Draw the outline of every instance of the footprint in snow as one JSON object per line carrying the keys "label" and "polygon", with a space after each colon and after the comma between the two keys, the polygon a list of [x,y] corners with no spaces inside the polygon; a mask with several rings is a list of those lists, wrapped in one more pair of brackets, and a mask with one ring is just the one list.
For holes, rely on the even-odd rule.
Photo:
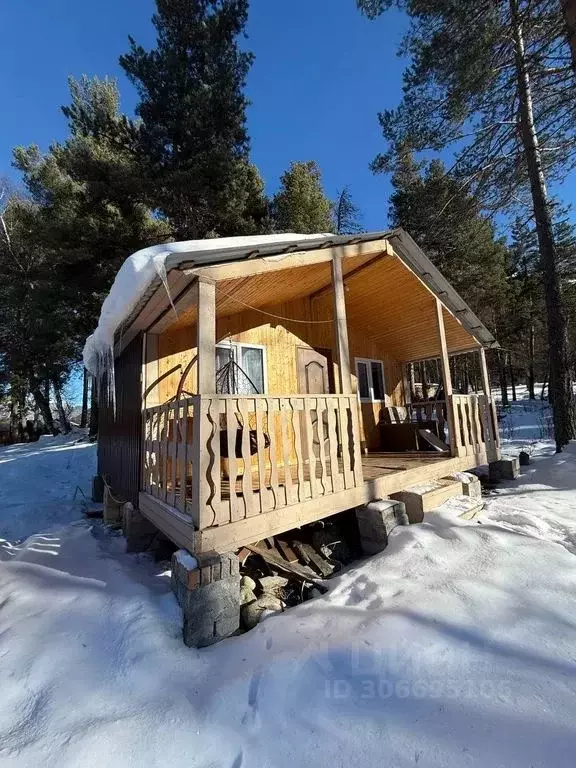
{"label": "footprint in snow", "polygon": [[248,709],[242,719],[242,724],[254,727],[259,726],[259,714],[258,697],[262,674],[262,669],[258,668],[254,674],[250,682],[248,693]]}

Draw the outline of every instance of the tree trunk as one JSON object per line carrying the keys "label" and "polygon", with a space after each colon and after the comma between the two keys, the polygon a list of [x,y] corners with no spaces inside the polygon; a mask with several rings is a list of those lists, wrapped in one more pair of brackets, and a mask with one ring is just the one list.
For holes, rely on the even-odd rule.
{"label": "tree trunk", "polygon": [[571,49],[572,67],[576,75],[576,0],[560,0],[566,26],[566,36]]}
{"label": "tree trunk", "polygon": [[545,398],[545,394],[546,388],[548,381],[549,375],[547,374],[544,379],[541,390],[540,399],[542,402]]}
{"label": "tree trunk", "polygon": [[464,393],[468,395],[470,392],[470,381],[469,362],[468,357],[466,354],[463,358],[463,377]]}
{"label": "tree trunk", "polygon": [[80,422],[80,428],[86,428],[88,421],[88,385],[89,379],[87,370],[84,367],[83,372],[83,385],[82,406]]}
{"label": "tree trunk", "polygon": [[535,332],[534,324],[532,323],[529,330],[529,355],[528,378],[528,383],[529,397],[531,400],[535,400]]}
{"label": "tree trunk", "polygon": [[550,375],[549,390],[552,407],[556,447],[558,453],[572,439],[576,437],[576,405],[574,401],[569,353],[568,328],[557,265],[557,257],[549,203],[534,119],[530,79],[526,63],[523,33],[517,0],[509,0],[515,46],[515,56],[522,138],[529,179],[544,283],[548,325],[548,337],[550,360]]}
{"label": "tree trunk", "polygon": [[39,384],[34,384],[31,388],[31,392],[34,398],[36,404],[42,416],[45,427],[54,436],[59,433],[59,429],[55,426],[51,411],[49,399],[46,397]]}
{"label": "tree trunk", "polygon": [[415,371],[415,367],[414,363],[409,363],[408,366],[409,384],[410,388],[410,392],[412,403],[417,399],[416,394]]}
{"label": "tree trunk", "polygon": [[91,391],[90,404],[89,433],[89,438],[96,439],[98,434],[98,396],[96,379],[92,376],[90,391]]}
{"label": "tree trunk", "polygon": [[10,404],[9,436],[10,443],[13,443],[17,441],[17,429],[18,411],[15,399],[11,399]]}
{"label": "tree trunk", "polygon": [[428,400],[428,380],[426,366],[426,362],[422,360],[421,365],[421,376],[422,390],[423,400]]}
{"label": "tree trunk", "polygon": [[501,398],[502,406],[509,406],[508,391],[508,387],[505,362],[506,354],[503,350],[499,350],[497,354],[498,360],[499,376],[499,380],[501,391]]}
{"label": "tree trunk", "polygon": [[63,404],[59,382],[55,378],[52,382],[52,386],[53,386],[61,430],[64,434],[68,434],[71,430],[70,424],[64,409]]}
{"label": "tree trunk", "polygon": [[512,360],[512,354],[508,352],[508,363],[510,379],[512,392],[512,401],[515,402],[517,401],[516,384],[514,368]]}

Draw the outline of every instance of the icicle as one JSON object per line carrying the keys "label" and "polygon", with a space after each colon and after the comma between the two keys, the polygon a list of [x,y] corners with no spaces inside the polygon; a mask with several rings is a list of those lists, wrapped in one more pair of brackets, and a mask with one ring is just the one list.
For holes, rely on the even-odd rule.
{"label": "icicle", "polygon": [[167,294],[170,303],[176,317],[179,317],[171,295],[170,288],[167,278],[166,263],[166,254],[157,255],[153,260],[154,266],[159,277],[162,282]]}

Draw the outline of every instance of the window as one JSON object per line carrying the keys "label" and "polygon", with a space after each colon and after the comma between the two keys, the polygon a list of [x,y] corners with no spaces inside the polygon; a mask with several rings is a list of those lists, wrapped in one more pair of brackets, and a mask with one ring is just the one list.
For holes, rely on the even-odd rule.
{"label": "window", "polygon": [[366,402],[381,402],[385,401],[385,394],[384,371],[382,360],[360,359],[356,358],[356,368],[358,383],[358,395],[360,400]]}
{"label": "window", "polygon": [[234,394],[245,395],[265,393],[265,377],[266,363],[264,346],[234,343],[224,344],[216,346],[216,388],[218,394]]}

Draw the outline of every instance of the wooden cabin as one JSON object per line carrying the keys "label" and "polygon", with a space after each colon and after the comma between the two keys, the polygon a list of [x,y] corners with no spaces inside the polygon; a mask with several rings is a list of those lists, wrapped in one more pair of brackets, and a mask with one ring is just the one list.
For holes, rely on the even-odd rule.
{"label": "wooden cabin", "polygon": [[[116,404],[101,411],[98,471],[107,478],[115,495],[130,501],[174,543],[192,552],[225,552],[408,488],[499,459],[497,420],[486,367],[485,348],[495,345],[494,338],[406,232],[399,230],[354,236],[274,237],[222,240],[205,253],[199,246],[170,255],[166,262],[168,292],[160,279],[154,280],[116,334],[115,359]],[[415,401],[409,379],[415,361],[436,359],[441,376],[437,394]],[[480,392],[457,393],[452,385],[451,356],[476,355]]]}

